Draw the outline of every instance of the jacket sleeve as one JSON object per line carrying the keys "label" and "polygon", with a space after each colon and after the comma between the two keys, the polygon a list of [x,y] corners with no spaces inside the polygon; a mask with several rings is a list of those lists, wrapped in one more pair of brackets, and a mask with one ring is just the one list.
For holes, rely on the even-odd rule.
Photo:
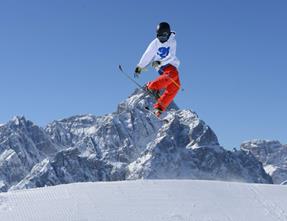
{"label": "jacket sleeve", "polygon": [[152,61],[156,53],[156,48],[155,41],[152,41],[149,45],[148,47],[141,58],[140,61],[137,66],[142,67],[140,68],[144,68],[149,65]]}

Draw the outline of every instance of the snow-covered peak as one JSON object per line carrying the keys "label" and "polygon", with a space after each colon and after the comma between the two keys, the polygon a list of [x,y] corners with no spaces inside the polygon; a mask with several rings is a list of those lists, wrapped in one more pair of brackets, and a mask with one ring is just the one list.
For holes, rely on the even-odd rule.
{"label": "snow-covered peak", "polygon": [[241,149],[243,149],[245,148],[249,150],[252,149],[263,149],[267,151],[268,152],[276,151],[276,149],[281,148],[282,148],[282,144],[278,141],[274,140],[266,140],[258,139],[254,139],[252,140],[243,142],[241,145]]}
{"label": "snow-covered peak", "polygon": [[273,156],[277,156],[279,157],[280,153],[286,152],[287,154],[287,146],[283,145],[278,141],[268,140],[250,140],[252,141],[247,141],[241,144],[240,148],[243,150],[251,151],[255,156],[255,157],[260,158],[260,161],[264,163],[271,164],[276,164],[276,160],[278,164],[282,162],[281,161],[286,161],[284,160],[286,159],[281,157],[286,157],[287,159],[287,156],[284,155],[280,157],[280,162],[279,160],[278,162],[278,158],[274,160]]}
{"label": "snow-covered peak", "polygon": [[44,130],[36,125],[32,122],[24,118],[26,117],[15,117],[6,124],[0,128],[0,180],[6,185],[2,185],[2,190],[6,190],[12,185],[18,182],[26,176],[34,165],[43,159],[47,157],[53,157],[57,152],[63,148],[62,146],[57,144],[53,143],[50,137],[46,134]]}
{"label": "snow-covered peak", "polygon": [[[154,98],[148,94],[139,89],[136,89],[129,97],[118,105],[117,112],[118,113],[129,111],[137,109],[142,109],[145,107],[149,107],[151,110],[153,107],[153,105],[155,102]],[[168,110],[179,110],[178,106],[173,102],[169,105]]]}
{"label": "snow-covered peak", "polygon": [[30,121],[26,120],[27,119],[23,116],[14,116],[10,122],[9,123],[13,125],[19,126],[23,126],[27,124],[34,124]]}
{"label": "snow-covered peak", "polygon": [[250,151],[263,165],[265,170],[268,174],[272,176],[274,184],[275,183],[280,183],[287,179],[287,145],[282,145],[279,141],[265,140],[250,140],[252,141],[247,141],[241,144],[241,149],[245,151]]}

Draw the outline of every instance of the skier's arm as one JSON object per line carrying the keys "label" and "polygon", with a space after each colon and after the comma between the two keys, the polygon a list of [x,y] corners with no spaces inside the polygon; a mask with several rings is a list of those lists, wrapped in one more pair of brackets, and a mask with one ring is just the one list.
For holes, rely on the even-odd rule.
{"label": "skier's arm", "polygon": [[155,41],[152,41],[144,53],[137,66],[143,69],[144,68],[150,64],[154,57],[156,53]]}

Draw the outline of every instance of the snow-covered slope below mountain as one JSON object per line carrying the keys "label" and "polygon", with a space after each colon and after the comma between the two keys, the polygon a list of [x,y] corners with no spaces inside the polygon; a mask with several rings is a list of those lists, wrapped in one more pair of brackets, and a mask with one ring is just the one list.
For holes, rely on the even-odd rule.
{"label": "snow-covered slope below mountain", "polygon": [[263,165],[265,170],[272,178],[274,183],[279,184],[285,181],[287,181],[287,145],[282,145],[279,141],[259,140],[250,140],[252,141],[243,142],[245,143],[241,144],[241,149],[246,151],[246,150],[251,152]]}
{"label": "snow-covered slope below mountain", "polygon": [[286,186],[275,185],[253,184],[233,183],[213,181],[179,180],[139,180],[135,181],[82,183],[63,185],[58,186],[27,190],[15,191],[0,194],[0,220],[11,221],[69,221],[73,220],[78,221],[92,221],[96,220],[107,221],[117,220],[118,221],[159,221],[161,220],[168,221],[253,221],[257,220],[264,221],[283,221],[287,220],[287,195]]}

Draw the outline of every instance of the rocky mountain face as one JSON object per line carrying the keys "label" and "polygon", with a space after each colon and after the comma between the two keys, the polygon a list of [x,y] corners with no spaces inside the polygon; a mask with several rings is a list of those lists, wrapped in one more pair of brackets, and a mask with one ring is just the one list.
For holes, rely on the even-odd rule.
{"label": "rocky mountain face", "polygon": [[59,144],[54,143],[47,133],[42,129],[31,122],[27,120],[23,117],[15,117],[10,121],[6,124],[0,127],[0,191],[7,191],[10,186],[16,184],[26,176],[34,166],[36,162],[37,163],[48,157],[51,158],[59,151],[65,148]]}
{"label": "rocky mountain face", "polygon": [[216,136],[212,129],[191,110],[181,110],[173,103],[164,117],[168,122],[160,121],[152,114],[145,110],[146,106],[152,107],[154,100],[137,89],[129,98],[119,104],[116,112],[103,116],[83,115],[52,122],[43,129],[22,117],[16,117],[6,124],[0,126],[0,190],[4,191],[75,182],[96,181],[111,181],[131,179],[201,179],[224,180],[263,183],[272,183],[271,177],[266,174],[261,164],[250,151],[243,150],[235,151],[228,151],[220,146]]}
{"label": "rocky mountain face", "polygon": [[284,182],[285,180],[287,183],[287,145],[282,145],[279,141],[257,140],[253,140],[251,141],[245,142],[241,145],[241,149],[244,151],[248,151],[254,155],[263,165],[265,170],[272,178],[274,183],[279,184]]}

